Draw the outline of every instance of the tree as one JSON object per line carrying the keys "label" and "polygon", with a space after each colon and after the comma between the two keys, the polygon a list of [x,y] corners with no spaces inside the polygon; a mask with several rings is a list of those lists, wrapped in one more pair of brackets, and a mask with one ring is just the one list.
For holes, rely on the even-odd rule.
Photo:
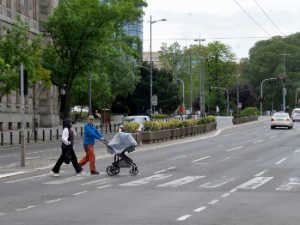
{"label": "tree", "polygon": [[126,22],[139,20],[143,13],[142,7],[146,7],[147,3],[143,0],[111,1],[103,1],[99,3],[99,0],[62,0],[54,10],[54,13],[48,17],[49,21],[43,23],[46,31],[54,44],[47,44],[47,49],[45,50],[44,65],[53,72],[51,79],[54,84],[66,90],[66,102],[64,106],[64,117],[67,117],[68,105],[70,94],[75,78],[80,76],[84,76],[90,72],[94,72],[98,70],[97,65],[97,61],[105,60],[110,57],[112,50],[110,44],[114,36],[114,28],[121,25]]}
{"label": "tree", "polygon": [[[1,68],[0,85],[0,103],[2,100],[3,96],[11,94],[11,91],[16,90],[19,86],[19,72],[21,63],[25,64],[24,65],[24,69],[28,71],[28,85],[34,89],[38,82],[42,82],[47,89],[51,86],[50,77],[50,71],[44,69],[41,65],[41,59],[43,54],[41,42],[42,38],[40,34],[33,40],[29,42],[27,37],[30,27],[27,22],[22,21],[19,14],[17,17],[17,22],[13,22],[11,28],[4,26],[3,25],[3,29],[6,33],[5,38],[0,37],[0,56],[3,60],[2,64],[6,63],[6,64],[10,66],[5,66],[4,70]],[[35,102],[33,99],[33,105]]]}

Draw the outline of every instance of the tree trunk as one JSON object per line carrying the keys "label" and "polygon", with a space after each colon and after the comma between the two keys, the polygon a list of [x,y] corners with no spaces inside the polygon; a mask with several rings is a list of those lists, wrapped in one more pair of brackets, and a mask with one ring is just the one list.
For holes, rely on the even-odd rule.
{"label": "tree trunk", "polygon": [[65,90],[66,94],[64,99],[64,103],[62,104],[64,108],[63,111],[63,119],[67,118],[68,116],[68,104],[69,100],[68,102],[69,98],[69,86],[66,86]]}

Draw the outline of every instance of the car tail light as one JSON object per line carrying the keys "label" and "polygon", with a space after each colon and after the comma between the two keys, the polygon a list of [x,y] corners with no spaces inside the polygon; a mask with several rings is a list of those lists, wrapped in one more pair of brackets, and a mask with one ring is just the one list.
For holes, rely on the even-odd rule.
{"label": "car tail light", "polygon": [[285,122],[289,122],[291,120],[287,119],[286,118]]}
{"label": "car tail light", "polygon": [[276,120],[272,119],[270,120],[273,122]]}
{"label": "car tail light", "polygon": [[119,128],[119,132],[122,132],[122,128]]}

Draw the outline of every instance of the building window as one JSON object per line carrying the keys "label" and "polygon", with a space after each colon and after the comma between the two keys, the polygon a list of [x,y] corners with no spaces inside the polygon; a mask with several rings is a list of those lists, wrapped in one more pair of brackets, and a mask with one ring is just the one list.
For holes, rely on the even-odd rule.
{"label": "building window", "polygon": [[6,7],[10,9],[11,9],[11,0],[6,0]]}
{"label": "building window", "polygon": [[21,11],[19,10],[20,6],[19,4],[21,3],[19,1],[21,0],[16,0],[16,9],[15,7],[16,12],[17,12]]}
{"label": "building window", "polygon": [[36,19],[36,0],[32,0],[33,7],[32,8],[33,17],[32,17],[35,21]]}
{"label": "building window", "polygon": [[24,14],[26,16],[28,16],[28,0],[24,0],[24,9],[25,7]]}

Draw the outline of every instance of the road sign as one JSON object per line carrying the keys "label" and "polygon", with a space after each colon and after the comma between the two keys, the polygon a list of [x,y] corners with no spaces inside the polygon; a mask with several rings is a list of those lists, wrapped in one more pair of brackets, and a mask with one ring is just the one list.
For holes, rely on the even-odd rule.
{"label": "road sign", "polygon": [[240,103],[239,102],[238,107],[242,107],[242,103]]}
{"label": "road sign", "polygon": [[153,95],[152,97],[152,101],[157,101],[158,99],[157,95]]}
{"label": "road sign", "polygon": [[158,104],[158,102],[156,101],[152,101],[152,105],[155,106],[159,105]]}

